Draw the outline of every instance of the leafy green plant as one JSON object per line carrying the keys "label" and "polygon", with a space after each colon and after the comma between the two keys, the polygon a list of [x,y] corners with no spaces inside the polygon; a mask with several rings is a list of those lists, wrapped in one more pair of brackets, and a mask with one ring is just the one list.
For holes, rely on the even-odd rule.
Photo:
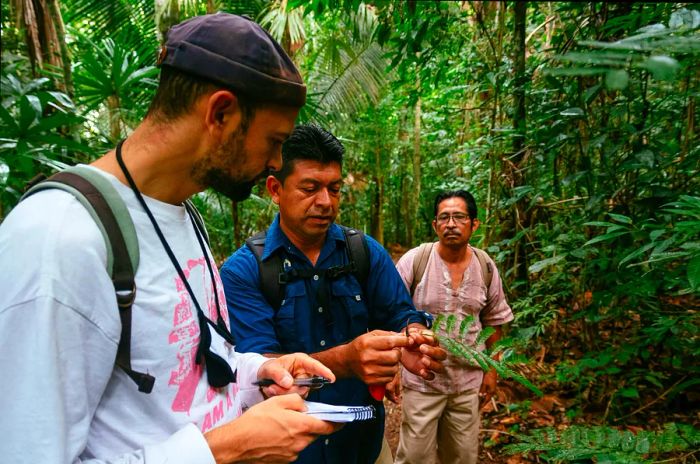
{"label": "leafy green plant", "polygon": [[62,169],[68,164],[76,161],[75,153],[90,153],[90,148],[68,135],[69,128],[82,122],[73,102],[66,94],[50,89],[50,79],[42,77],[26,80],[17,73],[15,68],[9,65],[3,68],[1,80],[2,103],[0,107],[0,163],[3,203],[14,203],[19,199],[25,183],[42,169],[52,171]]}
{"label": "leafy green plant", "polygon": [[[435,318],[433,329],[441,344],[452,354],[466,360],[471,366],[480,367],[483,371],[495,370],[500,377],[513,379],[538,395],[542,395],[541,391],[531,382],[514,369],[523,361],[520,357],[515,355],[511,348],[513,341],[508,339],[502,339],[493,346],[491,351],[487,352],[479,349],[494,332],[493,327],[487,327],[479,332],[476,338],[472,341],[465,337],[470,328],[474,326],[475,322],[474,316],[468,316],[459,321],[457,316],[440,314]],[[498,362],[491,356],[502,353],[502,359]]]}
{"label": "leafy green plant", "polygon": [[594,459],[596,463],[637,464],[658,462],[659,458],[666,454],[690,451],[691,455],[697,452],[700,441],[700,430],[688,425],[670,423],[665,425],[662,431],[658,432],[641,430],[635,434],[627,430],[623,431],[605,426],[571,426],[561,431],[551,428],[533,430],[529,435],[518,434],[519,443],[506,445],[505,448],[508,453],[536,453],[547,462],[571,462]]}
{"label": "leafy green plant", "polygon": [[[158,73],[158,69],[145,63],[152,63],[152,55],[142,47],[137,50],[131,50],[126,44],[107,38],[91,47],[82,57],[81,61],[76,64],[75,81],[78,100],[89,112],[105,105],[108,114],[111,142],[116,143],[121,136],[125,128],[137,123],[144,115],[157,83],[155,79]],[[83,38],[90,43],[89,39]]]}

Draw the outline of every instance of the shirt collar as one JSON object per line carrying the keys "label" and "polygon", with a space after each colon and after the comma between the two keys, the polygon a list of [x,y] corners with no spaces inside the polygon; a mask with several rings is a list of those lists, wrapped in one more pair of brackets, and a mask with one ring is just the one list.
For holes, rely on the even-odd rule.
{"label": "shirt collar", "polygon": [[[285,235],[280,226],[279,212],[275,217],[266,234],[265,245],[261,259],[265,260],[280,248],[286,248],[293,245],[289,238]],[[330,242],[335,241],[337,247],[337,242],[345,242],[345,237],[341,227],[335,223],[332,223],[327,233],[327,239],[322,249],[321,256],[325,255]]]}

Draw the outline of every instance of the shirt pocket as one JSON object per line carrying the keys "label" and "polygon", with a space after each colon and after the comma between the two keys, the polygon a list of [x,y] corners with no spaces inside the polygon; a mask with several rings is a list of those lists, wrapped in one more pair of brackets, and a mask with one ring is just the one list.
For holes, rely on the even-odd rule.
{"label": "shirt pocket", "polygon": [[299,335],[298,324],[295,309],[299,300],[305,297],[305,290],[302,282],[288,284],[285,290],[285,297],[282,301],[280,307],[275,316],[275,329],[282,351],[286,353],[304,351],[303,346],[303,341]]}
{"label": "shirt pocket", "polygon": [[359,284],[352,278],[346,278],[337,280],[333,282],[331,288],[333,299],[333,314],[337,333],[336,336],[339,339],[350,340],[364,333],[366,333],[369,319],[367,302]]}

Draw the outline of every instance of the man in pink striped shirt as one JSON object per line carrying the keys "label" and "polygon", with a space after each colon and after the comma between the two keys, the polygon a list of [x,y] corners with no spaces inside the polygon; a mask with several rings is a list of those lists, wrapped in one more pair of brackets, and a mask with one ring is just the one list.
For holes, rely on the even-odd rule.
{"label": "man in pink striped shirt", "polygon": [[[415,306],[434,315],[455,315],[459,321],[471,316],[475,319],[460,341],[468,345],[474,343],[483,327],[494,327],[495,331],[486,342],[487,348],[501,338],[501,326],[514,318],[505,297],[500,277],[493,261],[486,253],[469,245],[470,239],[479,226],[476,203],[472,195],[464,190],[441,193],[435,200],[433,226],[439,242],[422,245],[407,252],[398,262],[397,268],[406,286],[410,288]],[[403,396],[403,417],[396,463],[433,463],[437,452],[441,464],[472,464],[478,461],[479,399],[484,405],[496,390],[496,373],[492,370],[485,373],[478,367],[457,356],[449,355],[445,363],[445,373],[437,373],[435,380],[427,381],[404,370],[402,374]],[[452,333],[440,333],[441,336],[460,337],[458,323]]]}

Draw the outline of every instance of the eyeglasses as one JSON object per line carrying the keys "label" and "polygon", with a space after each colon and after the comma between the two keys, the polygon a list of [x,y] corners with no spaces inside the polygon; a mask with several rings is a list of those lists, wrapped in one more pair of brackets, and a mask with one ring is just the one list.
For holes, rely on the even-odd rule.
{"label": "eyeglasses", "polygon": [[437,223],[442,225],[444,224],[448,224],[450,220],[454,220],[455,224],[465,224],[469,221],[470,217],[463,213],[459,213],[449,214],[445,213],[437,216],[436,219]]}

